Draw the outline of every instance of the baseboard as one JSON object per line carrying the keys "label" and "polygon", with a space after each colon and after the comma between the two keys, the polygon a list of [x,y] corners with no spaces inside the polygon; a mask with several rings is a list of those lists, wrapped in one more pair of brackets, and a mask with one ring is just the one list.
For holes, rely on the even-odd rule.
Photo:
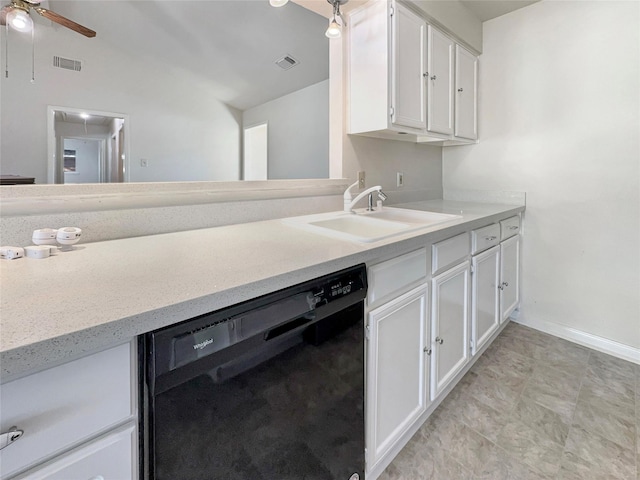
{"label": "baseboard", "polygon": [[616,357],[640,365],[640,349],[636,348],[608,339],[553,322],[541,320],[532,321],[521,315],[516,318],[512,316],[511,320],[517,323],[573,342]]}

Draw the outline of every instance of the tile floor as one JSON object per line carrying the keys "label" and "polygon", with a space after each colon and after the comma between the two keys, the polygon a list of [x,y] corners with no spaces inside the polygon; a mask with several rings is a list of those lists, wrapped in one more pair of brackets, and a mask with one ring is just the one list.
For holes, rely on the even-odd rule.
{"label": "tile floor", "polygon": [[640,480],[640,366],[598,352],[511,322],[379,478],[379,480],[455,480],[459,479],[506,480],[550,479],[593,480],[617,479]]}

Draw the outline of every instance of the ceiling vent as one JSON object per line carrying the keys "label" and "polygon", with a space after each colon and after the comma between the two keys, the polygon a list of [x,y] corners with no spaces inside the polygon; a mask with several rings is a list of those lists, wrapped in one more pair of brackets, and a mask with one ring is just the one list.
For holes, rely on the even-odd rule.
{"label": "ceiling vent", "polygon": [[299,64],[299,61],[289,55],[286,55],[278,60],[274,63],[284,70],[287,70]]}
{"label": "ceiling vent", "polygon": [[53,56],[53,66],[56,67],[69,70],[80,72],[82,67],[82,62],[79,60],[75,60],[61,57],[57,56]]}

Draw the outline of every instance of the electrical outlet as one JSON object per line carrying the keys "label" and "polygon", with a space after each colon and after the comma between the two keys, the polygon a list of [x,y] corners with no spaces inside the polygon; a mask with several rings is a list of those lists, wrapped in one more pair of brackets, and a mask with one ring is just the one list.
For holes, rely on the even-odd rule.
{"label": "electrical outlet", "polygon": [[149,165],[149,160],[145,158],[141,158],[140,161],[140,166],[143,167],[148,167]]}
{"label": "electrical outlet", "polygon": [[403,187],[404,183],[403,174],[403,172],[397,172],[397,187]]}
{"label": "electrical outlet", "polygon": [[365,188],[366,184],[365,179],[365,171],[359,171],[358,174],[358,188],[362,189]]}

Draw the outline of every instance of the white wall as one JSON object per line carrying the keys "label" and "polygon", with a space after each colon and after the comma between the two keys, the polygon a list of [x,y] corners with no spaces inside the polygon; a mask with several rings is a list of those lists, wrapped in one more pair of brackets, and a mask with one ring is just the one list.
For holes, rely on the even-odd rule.
{"label": "white wall", "polygon": [[480,64],[480,144],[446,149],[443,154],[444,189],[457,189],[527,191],[527,205],[523,256],[522,321],[557,334],[591,340],[622,352],[640,348],[640,120],[640,52],[639,47],[640,3],[623,1],[544,1],[484,23],[483,52]]}
{"label": "white wall", "polygon": [[[9,78],[0,78],[1,138],[0,155],[2,172],[35,177],[37,183],[46,183],[46,157],[47,153],[46,106],[51,105],[121,113],[130,115],[131,181],[204,180],[238,180],[241,130],[241,113],[216,100],[217,93],[209,81],[169,65],[160,64],[144,57],[134,57],[107,44],[99,37],[88,39],[65,28],[49,26],[38,22],[36,26],[36,82],[31,84],[31,47],[29,37],[11,30],[9,40]],[[84,60],[82,72],[75,72],[52,67],[53,55]],[[149,168],[140,167],[140,158],[149,159]],[[5,51],[3,42],[2,61],[4,66]]]}
{"label": "white wall", "polygon": [[268,122],[268,179],[277,179],[296,178],[300,179],[329,177],[329,80],[326,80],[258,106],[245,110],[242,115],[244,128],[250,127],[264,122]]}
{"label": "white wall", "polygon": [[[385,204],[393,204],[414,201],[442,198],[442,154],[443,148],[407,142],[372,138],[354,135],[345,135],[343,141],[343,174],[351,183],[357,180],[357,171],[365,171],[367,187],[381,185],[388,198]],[[404,187],[397,188],[397,172],[402,172],[404,176]]]}

